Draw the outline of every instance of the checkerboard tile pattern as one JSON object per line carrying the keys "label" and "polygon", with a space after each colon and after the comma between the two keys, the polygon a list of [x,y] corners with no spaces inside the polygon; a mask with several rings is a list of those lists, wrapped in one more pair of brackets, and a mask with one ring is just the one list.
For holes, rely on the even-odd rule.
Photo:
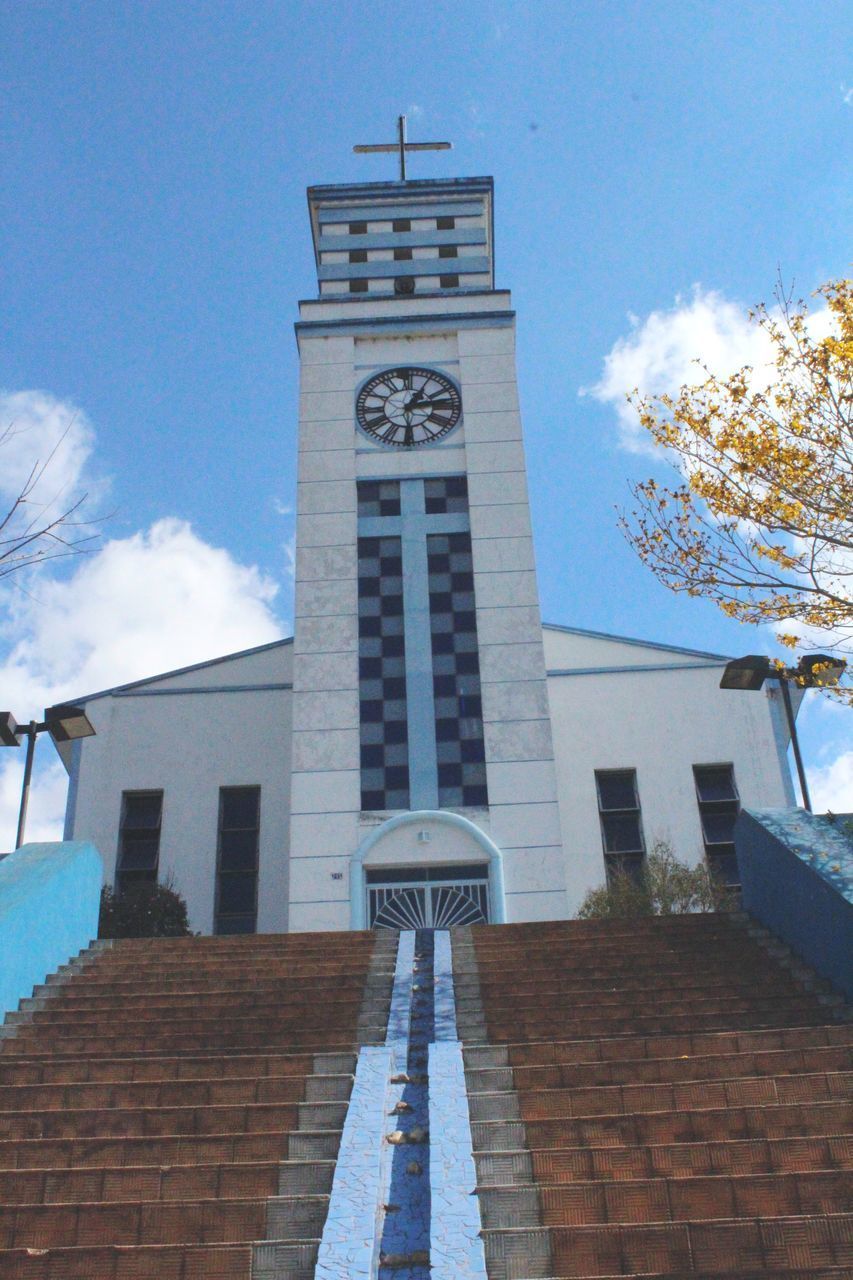
{"label": "checkerboard tile pattern", "polygon": [[406,809],[409,805],[409,775],[401,539],[397,537],[358,539],[359,641],[359,670],[362,808],[368,810]]}
{"label": "checkerboard tile pattern", "polygon": [[471,543],[470,533],[433,534],[427,538],[438,773],[440,807],[480,806],[488,804]]}

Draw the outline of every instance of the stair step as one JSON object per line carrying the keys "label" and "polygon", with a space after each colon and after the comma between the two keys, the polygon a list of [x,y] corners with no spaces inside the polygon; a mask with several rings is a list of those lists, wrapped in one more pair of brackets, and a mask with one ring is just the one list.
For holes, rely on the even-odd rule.
{"label": "stair step", "polygon": [[692,1178],[578,1182],[571,1185],[497,1186],[479,1190],[482,1221],[485,1230],[508,1226],[555,1226],[671,1222],[701,1220],[818,1215],[853,1212],[853,1184],[847,1173],[836,1170],[769,1175],[733,1175],[697,1176]]}
{"label": "stair step", "polygon": [[59,1055],[30,1057],[8,1055],[0,1059],[0,1086],[5,1087],[18,1084],[71,1084],[93,1082],[117,1083],[131,1081],[198,1080],[232,1078],[251,1078],[308,1077],[312,1075],[353,1075],[356,1059],[356,1054],[220,1054],[199,1055],[177,1055],[165,1057],[154,1054],[130,1057],[66,1057]]}
{"label": "stair step", "polygon": [[499,1150],[521,1148],[557,1148],[563,1146],[637,1146],[763,1138],[780,1138],[844,1133],[850,1122],[849,1102],[825,1102],[821,1103],[682,1111],[603,1115],[524,1123],[511,1121],[471,1122],[474,1150]]}
{"label": "stair step", "polygon": [[696,1080],[741,1079],[759,1076],[778,1076],[853,1069],[853,1047],[840,1045],[759,1052],[697,1056],[686,1055],[675,1058],[620,1060],[601,1063],[555,1063],[550,1065],[482,1068],[468,1068],[466,1075],[470,1092],[485,1092],[514,1087],[523,1090],[548,1089],[625,1084],[647,1084]]}
{"label": "stair step", "polygon": [[638,1034],[568,1037],[544,1041],[540,1038],[521,1043],[514,1037],[499,1045],[464,1047],[465,1066],[475,1067],[479,1064],[546,1065],[557,1062],[600,1062],[668,1058],[686,1058],[732,1053],[789,1049],[828,1045],[853,1045],[853,1028],[845,1024],[824,1023],[814,1025],[710,1031],[655,1035]]}
{"label": "stair step", "polygon": [[[125,1280],[130,1277],[151,1278],[158,1280],[183,1280],[190,1276],[215,1280],[247,1280],[251,1273],[253,1252],[251,1243],[212,1245],[119,1246],[106,1245],[71,1248],[0,1250],[0,1276],[5,1280]],[[313,1258],[300,1273],[293,1271],[287,1280],[313,1280]]]}
{"label": "stair step", "polygon": [[101,1166],[122,1167],[145,1165],[172,1166],[217,1163],[246,1163],[284,1159],[286,1155],[301,1159],[331,1159],[336,1155],[340,1139],[339,1130],[306,1130],[287,1133],[277,1129],[272,1131],[212,1134],[133,1136],[125,1135],[53,1138],[0,1141],[0,1169],[92,1168]]}
{"label": "stair step", "polygon": [[723,1174],[762,1174],[828,1170],[853,1170],[853,1137],[829,1136],[663,1144],[634,1147],[594,1146],[523,1150],[483,1151],[475,1155],[478,1183],[482,1186],[540,1183],[547,1184],[664,1177],[685,1178]]}
{"label": "stair step", "polygon": [[266,1233],[267,1206],[264,1199],[248,1200],[209,1200],[17,1205],[0,1207],[0,1248],[47,1248],[117,1244],[233,1243],[263,1238]]}
{"label": "stair step", "polygon": [[288,1194],[280,1186],[279,1165],[277,1161],[235,1164],[194,1164],[167,1166],[100,1166],[89,1168],[18,1169],[0,1171],[0,1206],[16,1204],[59,1204],[81,1202],[145,1201],[203,1199],[257,1199],[278,1194]]}
{"label": "stair step", "polygon": [[[850,1215],[834,1215],[817,1219],[798,1217],[661,1224],[509,1229],[482,1233],[490,1280],[514,1280],[521,1276],[588,1277],[673,1274],[689,1276],[704,1272],[741,1277],[751,1271],[777,1277],[797,1268],[813,1275],[816,1268],[853,1266]],[[525,1270],[525,1258],[544,1259],[551,1269]]]}
{"label": "stair step", "polygon": [[[557,1116],[579,1116],[605,1113],[678,1110],[682,1109],[771,1105],[801,1102],[830,1101],[849,1097],[853,1088],[853,1071],[676,1082],[672,1084],[658,1083],[518,1091],[521,1117],[528,1121]],[[472,1097],[469,1105],[472,1115],[481,1118],[478,1109],[480,1102],[502,1095],[479,1094]]]}

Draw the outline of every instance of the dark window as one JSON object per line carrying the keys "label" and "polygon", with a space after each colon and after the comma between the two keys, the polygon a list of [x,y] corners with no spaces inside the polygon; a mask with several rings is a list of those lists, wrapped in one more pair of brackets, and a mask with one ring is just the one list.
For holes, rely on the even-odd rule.
{"label": "dark window", "polygon": [[407,232],[411,230],[411,219],[394,219],[392,223],[392,228],[394,232]]}
{"label": "dark window", "polygon": [[349,291],[352,293],[356,293],[367,292],[368,288],[368,281],[365,279],[351,279],[349,282]]}
{"label": "dark window", "polygon": [[363,263],[367,262],[367,251],[363,249],[349,250],[349,263]]}
{"label": "dark window", "polygon": [[448,245],[439,246],[438,254],[439,258],[456,258],[458,255],[458,250],[456,246]]}
{"label": "dark window", "polygon": [[403,247],[404,248],[395,248],[393,251],[393,257],[395,261],[407,261],[413,258],[412,249]]}
{"label": "dark window", "polygon": [[136,885],[155,884],[157,880],[163,795],[163,791],[123,792],[116,878],[116,891],[120,894]]}
{"label": "dark window", "polygon": [[439,279],[441,288],[455,288],[459,287],[459,275],[440,275]]}
{"label": "dark window", "polygon": [[449,230],[455,228],[455,217],[451,216],[443,216],[436,219],[436,226],[438,230]]}
{"label": "dark window", "polygon": [[739,885],[739,875],[734,840],[734,827],[739,809],[739,799],[734,780],[732,764],[717,765],[694,765],[694,774],[706,859],[709,870],[715,878],[729,885]]}
{"label": "dark window", "polygon": [[256,930],[260,788],[256,786],[220,788],[217,860],[217,882],[214,933],[219,934],[252,933]]}
{"label": "dark window", "polygon": [[349,234],[354,235],[361,235],[367,233],[367,221],[355,221],[349,223],[348,226]]}
{"label": "dark window", "polygon": [[641,872],[645,851],[635,770],[609,770],[595,772],[603,845],[608,876],[618,869],[636,876]]}

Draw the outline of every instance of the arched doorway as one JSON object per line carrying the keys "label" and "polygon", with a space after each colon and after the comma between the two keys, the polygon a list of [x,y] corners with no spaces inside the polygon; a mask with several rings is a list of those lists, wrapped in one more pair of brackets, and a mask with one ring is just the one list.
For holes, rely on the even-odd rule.
{"label": "arched doorway", "polygon": [[395,928],[445,928],[455,925],[505,921],[502,854],[490,837],[471,820],[457,813],[440,810],[421,810],[398,814],[375,826],[364,838],[350,863],[351,927],[356,930],[374,927]]}

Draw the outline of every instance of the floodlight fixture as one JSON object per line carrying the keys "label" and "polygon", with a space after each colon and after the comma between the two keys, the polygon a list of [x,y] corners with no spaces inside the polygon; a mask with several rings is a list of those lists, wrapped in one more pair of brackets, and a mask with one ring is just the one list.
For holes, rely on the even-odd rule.
{"label": "floodlight fixture", "polygon": [[846,661],[840,658],[825,654],[815,653],[804,655],[800,658],[796,671],[797,682],[807,687],[834,687],[838,685],[847,667]]}
{"label": "floodlight fixture", "polygon": [[16,720],[11,712],[0,712],[0,745],[7,746],[20,746],[19,732]]}
{"label": "floodlight fixture", "polygon": [[720,681],[721,689],[755,691],[761,689],[767,679],[777,680],[779,684],[804,806],[807,811],[812,811],[804,767],[799,744],[789,687],[792,683],[801,688],[837,686],[846,669],[846,663],[843,659],[820,653],[802,655],[795,669],[775,664],[767,655],[750,655],[730,661],[726,666]]}
{"label": "floodlight fixture", "polygon": [[85,713],[85,708],[69,704],[60,704],[45,710],[45,724],[56,744],[95,735],[95,730]]}
{"label": "floodlight fixture", "polygon": [[771,673],[771,661],[769,657],[762,655],[749,655],[742,658],[734,659],[727,664],[720,682],[720,688],[752,691],[760,690],[767,678]]}

